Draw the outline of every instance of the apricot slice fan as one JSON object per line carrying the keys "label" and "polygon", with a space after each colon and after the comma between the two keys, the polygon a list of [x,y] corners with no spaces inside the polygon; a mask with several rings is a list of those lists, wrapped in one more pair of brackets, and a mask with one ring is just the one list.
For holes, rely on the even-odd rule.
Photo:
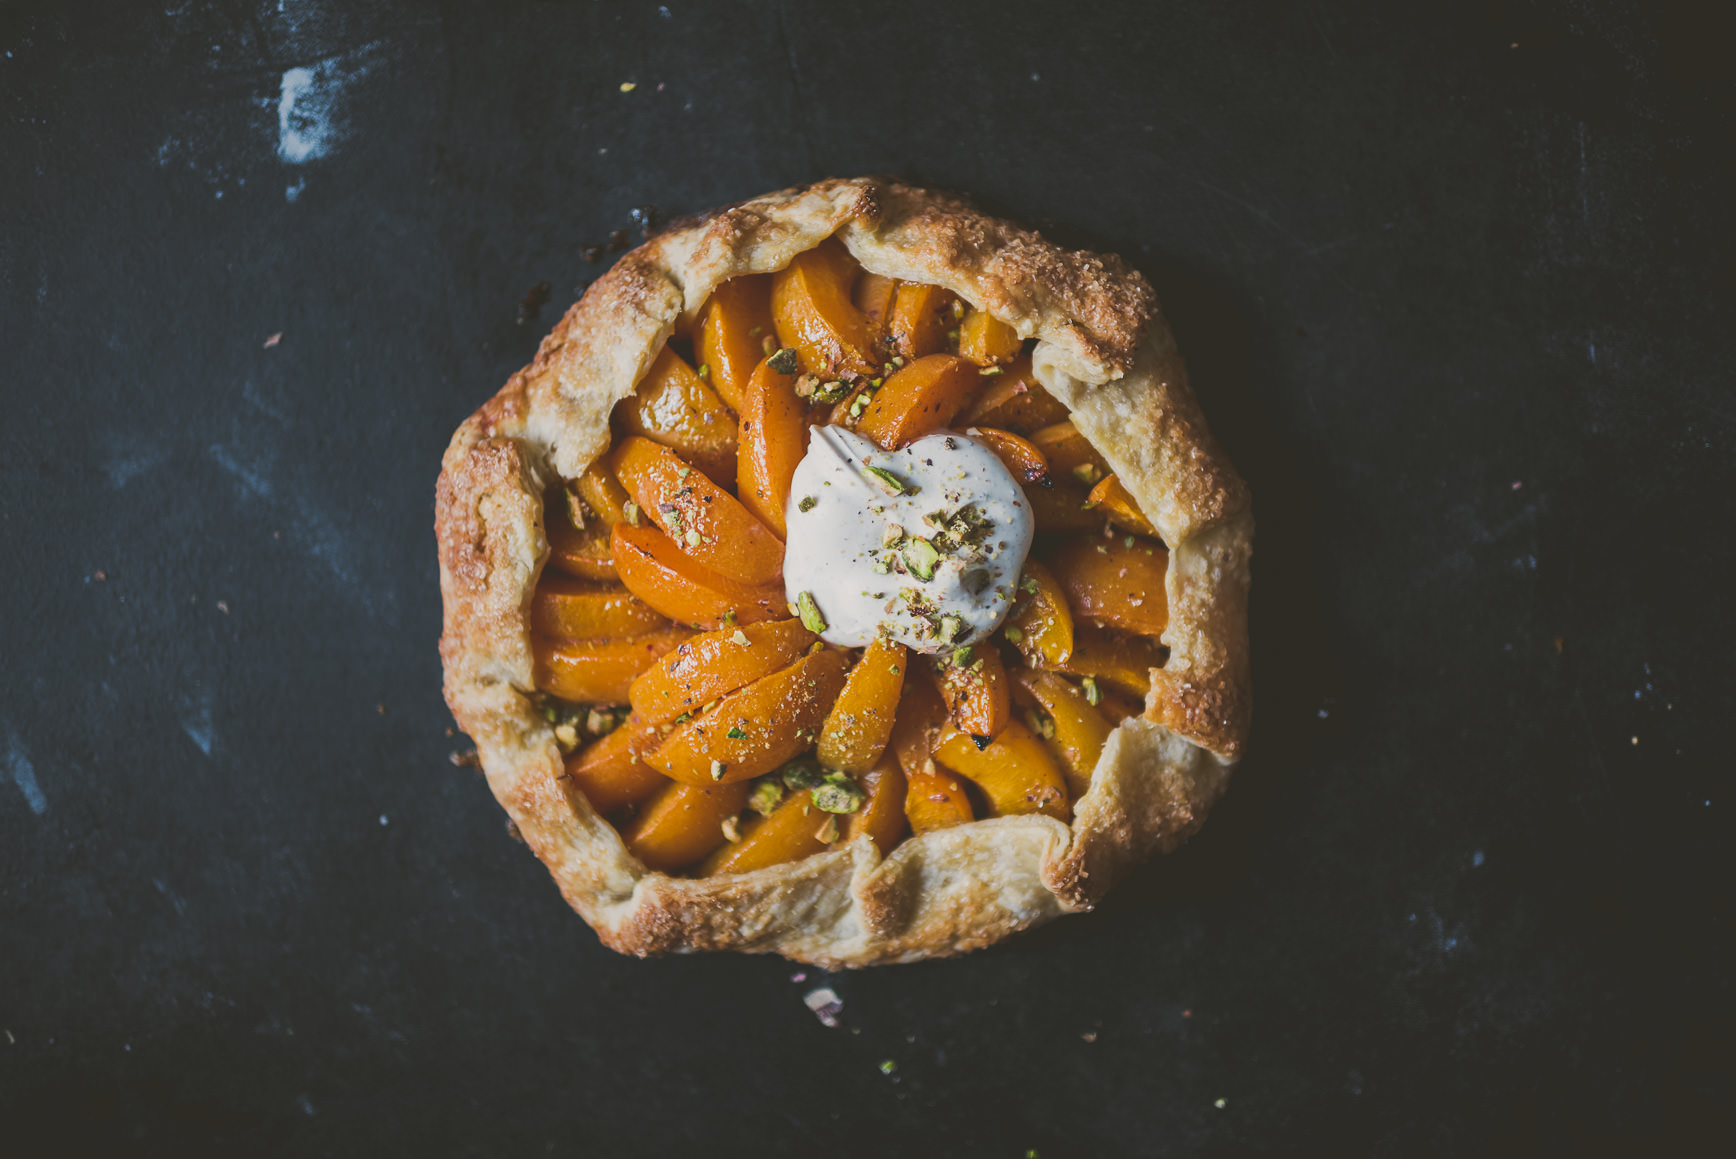
{"label": "apricot slice fan", "polygon": [[[836,241],[798,255],[782,272],[725,280],[699,310],[692,361],[667,346],[614,415],[612,449],[544,500],[550,559],[529,605],[537,687],[556,709],[586,723],[565,764],[565,782],[604,816],[622,815],[622,841],[648,869],[705,876],[753,871],[824,852],[866,835],[885,854],[903,838],[988,817],[1034,813],[1066,820],[1085,791],[1110,732],[1150,688],[1149,668],[1162,666],[1167,555],[1149,520],[1059,403],[1034,378],[1025,344],[1014,328],[939,287],[865,273]],[[1028,498],[1040,533],[1069,532],[1027,558],[1005,622],[977,645],[925,657],[882,635],[863,650],[827,647],[781,589],[792,482],[814,423],[837,417],[890,452],[938,431],[959,430],[991,450]]]}

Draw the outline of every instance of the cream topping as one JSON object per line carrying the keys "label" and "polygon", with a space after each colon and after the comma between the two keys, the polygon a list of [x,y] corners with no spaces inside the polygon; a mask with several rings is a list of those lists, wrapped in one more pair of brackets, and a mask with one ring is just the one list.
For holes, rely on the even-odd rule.
{"label": "cream topping", "polygon": [[931,654],[977,641],[994,631],[1009,612],[1034,530],[1033,514],[1018,483],[987,446],[965,435],[942,430],[891,453],[846,428],[831,426],[814,429],[807,454],[795,470],[786,517],[788,526],[784,578],[789,601],[826,642],[860,648],[882,633],[920,652]]}

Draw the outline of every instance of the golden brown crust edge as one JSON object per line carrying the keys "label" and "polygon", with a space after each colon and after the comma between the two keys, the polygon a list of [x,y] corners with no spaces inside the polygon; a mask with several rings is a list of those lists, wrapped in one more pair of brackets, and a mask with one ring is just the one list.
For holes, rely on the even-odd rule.
{"label": "golden brown crust edge", "polygon": [[[1245,744],[1250,714],[1246,604],[1252,526],[1247,491],[1209,434],[1148,283],[1116,258],[1066,251],[954,199],[883,179],[832,180],[753,199],[671,230],[622,258],[553,328],[533,361],[458,429],[443,459],[435,512],[445,616],[441,647],[448,704],[479,750],[490,787],[571,904],[613,949],[638,954],[726,949],[777,953],[833,968],[964,953],[1069,911],[1087,909],[1135,863],[1179,843],[1202,823]],[[533,710],[526,608],[546,551],[539,498],[548,479],[576,477],[608,444],[609,412],[635,385],[684,312],[691,317],[720,281],[739,274],[774,271],[835,232],[868,271],[943,285],[1037,341],[1036,372],[1123,479],[1169,544],[1170,662],[1155,677],[1146,713],[1113,733],[1070,827],[1044,817],[1004,817],[910,838],[882,859],[869,841],[754,873],[695,880],[649,872],[627,853],[617,832],[566,785],[551,729]]]}

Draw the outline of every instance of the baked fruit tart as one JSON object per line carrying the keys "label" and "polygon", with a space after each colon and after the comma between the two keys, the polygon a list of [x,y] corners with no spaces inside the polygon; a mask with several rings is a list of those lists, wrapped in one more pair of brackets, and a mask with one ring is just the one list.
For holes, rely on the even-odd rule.
{"label": "baked fruit tart", "polygon": [[1148,282],[1115,257],[1065,250],[954,198],[887,180],[855,179],[779,192],[680,223],[618,260],[545,338],[534,361],[458,429],[444,457],[437,502],[446,701],[477,747],[490,788],[571,904],[613,949],[636,954],[713,949],[768,951],[835,968],[959,953],[1096,902],[1137,861],[1177,845],[1202,823],[1244,747],[1250,715],[1246,610],[1252,523],[1247,491],[1210,436]]}

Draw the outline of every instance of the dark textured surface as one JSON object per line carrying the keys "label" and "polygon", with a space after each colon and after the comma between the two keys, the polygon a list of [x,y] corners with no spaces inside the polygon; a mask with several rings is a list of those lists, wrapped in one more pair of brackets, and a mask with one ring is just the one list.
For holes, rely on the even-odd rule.
{"label": "dark textured surface", "polygon": [[[830,17],[815,6],[330,3],[0,6],[0,656],[0,1153],[321,1154],[802,1154],[1621,1153],[1646,1140],[1700,1145],[1730,1102],[1729,865],[1733,432],[1730,21],[1609,3],[1480,5],[1400,22],[1394,4],[1156,5],[1131,18],[1083,5],[884,5]],[[1256,742],[1225,804],[1190,848],[1134,878],[1100,910],[965,960],[835,977],[845,1026],[822,1028],[784,962],[736,957],[634,962],[599,949],[454,751],[439,693],[432,483],[450,429],[530,355],[542,330],[599,268],[580,256],[647,203],[673,215],[820,176],[884,171],[977,194],[991,207],[1135,260],[1158,284],[1212,420],[1255,489]],[[545,279],[555,295],[539,319],[519,324],[520,298]]]}

